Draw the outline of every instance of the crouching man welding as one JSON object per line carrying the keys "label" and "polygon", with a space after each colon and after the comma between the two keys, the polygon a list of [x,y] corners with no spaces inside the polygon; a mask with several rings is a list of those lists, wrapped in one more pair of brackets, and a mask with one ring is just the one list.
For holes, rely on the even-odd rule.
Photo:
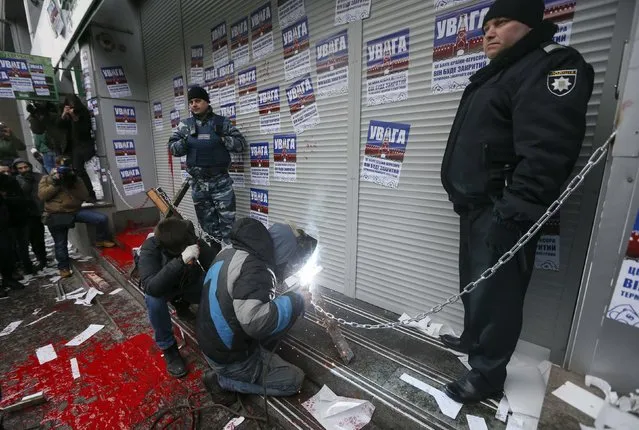
{"label": "crouching man welding", "polygon": [[178,350],[167,302],[171,301],[175,308],[180,319],[192,320],[196,317],[190,312],[189,304],[199,304],[205,272],[215,257],[213,250],[202,240],[198,240],[192,221],[175,218],[166,218],[157,225],[152,236],[148,237],[141,247],[138,265],[141,285],[145,293],[145,300],[150,321],[154,331],[156,344],[163,350],[168,372],[172,377],[181,377],[187,374],[186,365]]}
{"label": "crouching man welding", "polygon": [[230,236],[231,246],[224,248],[217,256],[206,276],[196,323],[196,334],[199,345],[213,370],[206,373],[203,382],[216,403],[227,404],[233,403],[235,396],[232,392],[278,396],[288,396],[299,392],[304,378],[302,370],[269,351],[303,313],[308,294],[293,289],[275,298],[276,285],[298,269],[312,254],[318,241],[287,224],[274,224],[268,231],[257,219],[243,218],[234,223]]}

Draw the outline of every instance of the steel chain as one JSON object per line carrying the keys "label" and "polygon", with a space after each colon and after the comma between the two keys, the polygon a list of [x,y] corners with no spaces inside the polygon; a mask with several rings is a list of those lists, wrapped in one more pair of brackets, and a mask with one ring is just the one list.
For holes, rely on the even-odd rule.
{"label": "steel chain", "polygon": [[527,244],[549,219],[557,212],[567,199],[581,184],[591,169],[603,159],[616,135],[615,130],[603,144],[593,152],[585,166],[575,175],[566,188],[544,213],[516,243],[513,247],[498,259],[497,263],[483,272],[478,279],[470,283],[458,294],[452,295],[444,302],[433,306],[429,310],[411,318],[396,322],[372,324],[349,321],[337,317],[312,301],[311,303],[317,312],[332,320],[336,320],[338,324],[346,325],[351,327],[371,330],[396,328],[414,322],[418,322],[429,316],[439,312],[449,305],[459,301],[461,297],[472,292],[481,282],[493,276],[497,270],[513,258],[520,249]]}
{"label": "steel chain", "polygon": [[142,204],[137,207],[134,207],[129,204],[122,195],[119,190],[114,180],[110,170],[107,170],[108,175],[113,188],[120,199],[128,208],[134,210],[141,209],[148,202],[150,198],[149,197],[147,193],[145,200],[142,203]]}

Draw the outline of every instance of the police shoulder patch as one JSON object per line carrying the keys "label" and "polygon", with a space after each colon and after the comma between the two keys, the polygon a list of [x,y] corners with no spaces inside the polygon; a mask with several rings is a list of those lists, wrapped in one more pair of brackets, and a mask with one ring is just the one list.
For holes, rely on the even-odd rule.
{"label": "police shoulder patch", "polygon": [[547,88],[553,95],[561,97],[570,93],[576,85],[577,79],[577,69],[565,69],[563,70],[554,70],[549,72],[547,78]]}

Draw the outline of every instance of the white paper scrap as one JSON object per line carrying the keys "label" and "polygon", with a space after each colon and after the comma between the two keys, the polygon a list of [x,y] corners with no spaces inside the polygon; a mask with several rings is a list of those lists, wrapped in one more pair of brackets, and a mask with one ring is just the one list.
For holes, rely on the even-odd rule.
{"label": "white paper scrap", "polygon": [[102,292],[98,290],[93,287],[91,287],[87,293],[85,298],[83,299],[77,299],[75,303],[76,304],[78,304],[86,306],[91,306],[91,303],[95,297],[99,294],[103,294]]}
{"label": "white paper scrap", "polygon": [[503,422],[504,424],[507,421],[510,408],[508,400],[506,396],[503,396],[500,402],[496,413],[495,418]]}
{"label": "white paper scrap", "polygon": [[467,414],[466,417],[469,429],[472,430],[488,430],[488,428],[484,418],[472,415]]}
{"label": "white paper scrap", "polygon": [[597,430],[593,427],[587,426],[582,424],[579,424],[580,428],[580,430]]}
{"label": "white paper scrap", "polygon": [[56,359],[57,355],[54,348],[52,344],[51,344],[41,347],[36,350],[36,354],[39,362],[41,365]]}
{"label": "white paper scrap", "polygon": [[71,292],[65,294],[67,295],[64,296],[68,297],[72,295],[74,295],[78,294],[82,292],[86,292],[83,287],[79,287],[79,288]]}
{"label": "white paper scrap", "polygon": [[22,320],[18,320],[20,321],[16,321],[12,322],[0,332],[0,337],[3,337],[8,335],[12,333],[22,322]]}
{"label": "white paper scrap", "polygon": [[68,342],[65,346],[77,346],[81,344],[105,327],[103,326],[105,325],[91,324],[88,328]]}
{"label": "white paper scrap", "polygon": [[567,382],[555,390],[552,394],[591,417],[596,419],[604,403],[604,399],[600,398],[586,390],[581,388],[571,382]]}
{"label": "white paper scrap", "polygon": [[366,400],[337,396],[325,384],[320,391],[305,402],[301,404],[325,429],[330,430],[334,429],[347,430],[359,430],[369,423],[375,408],[373,404]]}
{"label": "white paper scrap", "polygon": [[73,379],[78,379],[80,376],[79,366],[78,363],[77,358],[73,358],[71,359],[70,360],[71,368]]}
{"label": "white paper scrap", "polygon": [[34,279],[35,281],[35,277],[36,276],[27,274],[28,275],[23,275],[23,278],[21,282],[26,285],[30,284]]}
{"label": "white paper scrap", "polygon": [[632,414],[623,412],[611,405],[606,403],[601,409],[595,421],[595,429],[604,429],[608,428],[618,430],[635,430],[639,429],[639,418]]}
{"label": "white paper scrap", "polygon": [[546,360],[547,361],[542,361],[537,367],[541,374],[544,381],[545,386],[547,387],[552,367],[552,363],[551,362]]}
{"label": "white paper scrap", "polygon": [[109,295],[113,295],[117,294],[123,290],[123,288],[118,288],[114,290],[109,293]]}
{"label": "white paper scrap", "polygon": [[40,318],[36,320],[31,322],[32,323],[27,324],[27,326],[30,326],[37,323],[38,322],[52,315],[58,311],[54,311],[50,313],[46,315],[45,315]]}
{"label": "white paper scrap", "polygon": [[50,282],[54,283],[58,282],[61,278],[61,276],[55,276],[51,278],[50,277]]}
{"label": "white paper scrap", "polygon": [[36,308],[32,314],[33,315],[35,316],[39,314],[38,313],[43,309],[39,308]]}
{"label": "white paper scrap", "polygon": [[399,378],[403,381],[429,394],[434,397],[442,413],[450,418],[455,419],[457,416],[463,405],[453,400],[441,391],[405,373]]}
{"label": "white paper scrap", "polygon": [[536,418],[541,417],[541,411],[546,390],[546,386],[537,366],[523,361],[518,362],[507,366],[508,375],[504,385],[504,392],[508,400],[510,407],[513,412]]}
{"label": "white paper scrap", "polygon": [[506,430],[537,430],[539,423],[539,419],[526,415],[517,413],[513,413],[513,415],[509,419],[507,425]]}
{"label": "white paper scrap", "polygon": [[589,387],[595,386],[605,394],[605,401],[611,404],[616,405],[619,399],[616,392],[612,391],[611,385],[606,381],[600,378],[586,374],[585,379],[585,385]]}
{"label": "white paper scrap", "polygon": [[232,419],[224,426],[223,430],[235,430],[239,425],[245,421],[245,417],[237,417]]}

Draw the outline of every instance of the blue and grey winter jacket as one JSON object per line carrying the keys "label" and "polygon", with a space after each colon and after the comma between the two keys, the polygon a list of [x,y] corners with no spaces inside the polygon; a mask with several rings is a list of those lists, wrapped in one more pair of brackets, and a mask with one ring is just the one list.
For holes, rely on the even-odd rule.
{"label": "blue and grey winter jacket", "polygon": [[289,329],[304,309],[303,299],[297,292],[291,292],[275,298],[276,277],[274,273],[275,267],[275,257],[273,242],[267,229],[257,219],[243,218],[235,223],[230,237],[232,246],[222,250],[213,262],[206,275],[196,322],[196,335],[200,348],[210,359],[219,364],[226,364],[246,360],[258,346],[259,342],[281,334]]}

